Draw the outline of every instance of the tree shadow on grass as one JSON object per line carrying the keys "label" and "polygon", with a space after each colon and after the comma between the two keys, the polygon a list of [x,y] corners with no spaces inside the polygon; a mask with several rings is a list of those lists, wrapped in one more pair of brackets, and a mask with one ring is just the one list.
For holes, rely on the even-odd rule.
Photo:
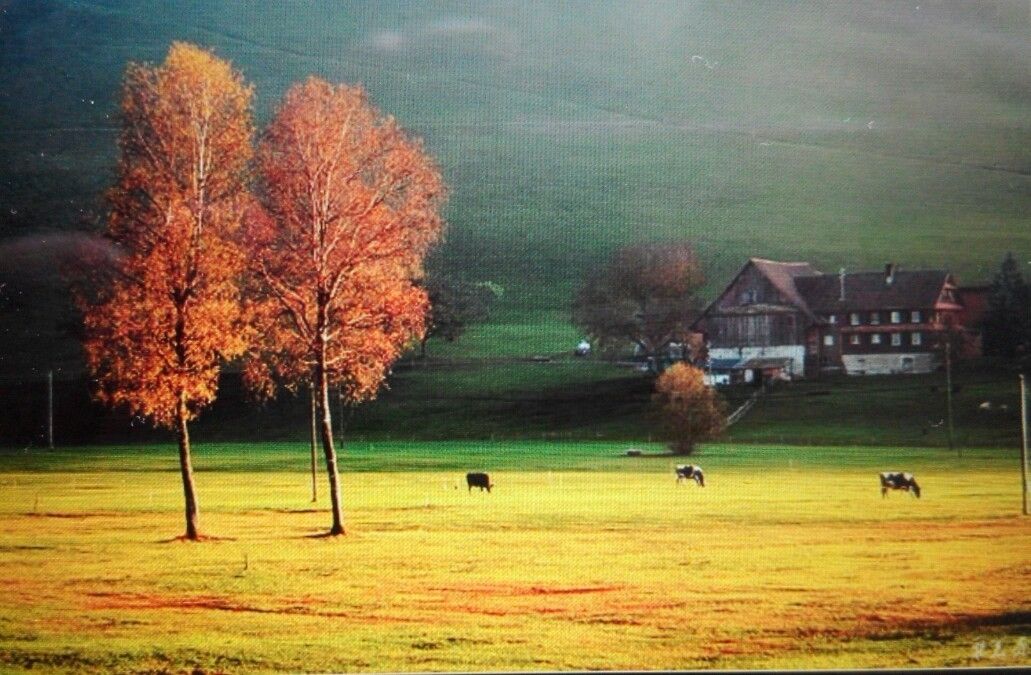
{"label": "tree shadow on grass", "polygon": [[157,540],[155,543],[163,544],[181,542],[186,543],[203,543],[212,542],[233,541],[237,541],[237,539],[233,537],[222,537],[210,535],[201,535],[196,538],[190,538],[185,535],[180,535],[172,538]]}
{"label": "tree shadow on grass", "polygon": [[347,532],[333,533],[329,531],[323,531],[317,533],[302,535],[295,538],[304,539],[332,539],[343,538],[347,536]]}

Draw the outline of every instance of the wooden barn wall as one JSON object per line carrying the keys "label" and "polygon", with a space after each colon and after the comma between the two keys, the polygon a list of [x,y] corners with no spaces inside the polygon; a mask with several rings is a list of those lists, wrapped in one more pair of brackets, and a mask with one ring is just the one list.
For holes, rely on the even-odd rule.
{"label": "wooden barn wall", "polygon": [[749,265],[721,295],[707,317],[699,324],[714,348],[791,345],[805,344],[803,317],[799,313],[777,312],[722,316],[722,312],[755,304],[786,305],[791,303],[754,265]]}
{"label": "wooden barn wall", "polygon": [[711,316],[705,322],[705,327],[709,341],[714,348],[789,345],[804,344],[804,330],[799,315],[791,313],[771,313],[728,316]]}

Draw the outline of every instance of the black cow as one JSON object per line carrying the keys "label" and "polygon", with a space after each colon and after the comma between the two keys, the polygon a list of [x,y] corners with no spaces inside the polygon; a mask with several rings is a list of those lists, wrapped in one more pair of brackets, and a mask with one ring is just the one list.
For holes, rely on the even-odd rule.
{"label": "black cow", "polygon": [[920,498],[921,490],[913,474],[906,472],[883,472],[879,473],[882,497],[885,497],[889,490],[903,490],[911,492],[915,497]]}
{"label": "black cow", "polygon": [[675,471],[678,484],[685,480],[693,480],[701,487],[705,487],[704,474],[701,467],[693,465],[677,465]]}
{"label": "black cow", "polygon": [[485,489],[490,493],[493,486],[487,473],[477,472],[471,472],[466,474],[466,479],[469,491],[471,492],[472,487],[478,487],[481,491]]}

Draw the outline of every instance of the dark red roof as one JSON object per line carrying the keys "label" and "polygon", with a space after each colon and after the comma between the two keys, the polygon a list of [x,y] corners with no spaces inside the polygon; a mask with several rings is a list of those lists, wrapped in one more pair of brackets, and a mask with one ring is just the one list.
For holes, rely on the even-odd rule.
{"label": "dark red roof", "polygon": [[892,283],[888,284],[884,272],[862,272],[845,274],[844,302],[841,298],[841,284],[839,275],[829,274],[794,278],[794,283],[805,302],[812,311],[820,313],[839,313],[851,311],[897,310],[931,308],[935,305],[949,276],[947,272],[940,270],[896,270]]}
{"label": "dark red roof", "polygon": [[784,296],[801,309],[806,310],[806,302],[800,295],[796,285],[797,278],[821,274],[812,265],[806,262],[782,262],[752,257],[750,261]]}

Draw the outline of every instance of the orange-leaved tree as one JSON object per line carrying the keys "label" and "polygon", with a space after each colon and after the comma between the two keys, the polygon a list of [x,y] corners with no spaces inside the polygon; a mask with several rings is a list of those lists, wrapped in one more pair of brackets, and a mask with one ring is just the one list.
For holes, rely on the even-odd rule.
{"label": "orange-leaved tree", "polygon": [[244,270],[244,254],[236,239],[248,196],[248,167],[253,154],[252,89],[229,64],[197,46],[175,42],[162,65],[131,64],[126,71],[121,102],[122,123],[117,181],[108,193],[107,234],[119,253],[112,265],[94,280],[89,296],[80,296],[86,329],[85,350],[99,400],[111,405],[123,405],[159,426],[176,430],[185,501],[186,539],[199,539],[198,508],[194,487],[188,422],[215,398],[221,362],[242,355],[247,343],[242,321],[239,284]]}
{"label": "orange-leaved tree", "polygon": [[705,384],[702,370],[685,363],[676,363],[661,374],[657,379],[653,402],[657,407],[672,451],[677,454],[692,454],[698,442],[718,437],[726,429],[726,406],[721,396],[711,387]]}
{"label": "orange-leaved tree", "polygon": [[352,403],[375,397],[393,361],[423,333],[427,295],[412,282],[421,277],[424,254],[440,238],[444,224],[440,212],[446,192],[439,170],[420,143],[406,135],[393,119],[379,114],[361,88],[332,84],[314,77],[289,89],[259,144],[257,160],[262,208],[248,218],[247,240],[250,251],[259,339],[246,370],[251,386],[271,394],[276,380],[300,386],[313,376],[320,410],[320,433],[326,464],[332,509],[331,535],[344,534],[336,452],[333,443],[329,389],[334,386]]}

